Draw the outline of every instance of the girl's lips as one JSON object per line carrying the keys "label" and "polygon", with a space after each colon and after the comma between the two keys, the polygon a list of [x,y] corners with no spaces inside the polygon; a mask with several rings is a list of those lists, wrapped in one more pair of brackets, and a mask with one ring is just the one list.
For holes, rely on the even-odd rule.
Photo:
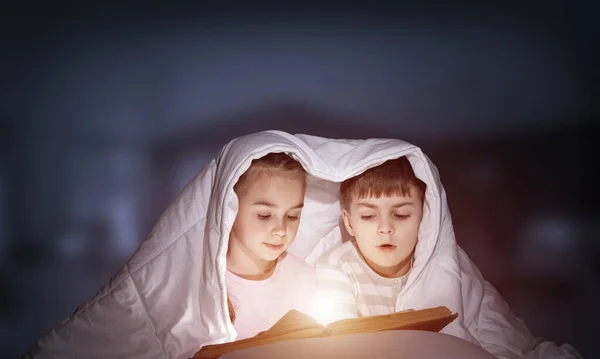
{"label": "girl's lips", "polygon": [[276,245],[267,243],[263,243],[270,249],[275,250],[281,250],[279,249],[283,248],[283,244]]}

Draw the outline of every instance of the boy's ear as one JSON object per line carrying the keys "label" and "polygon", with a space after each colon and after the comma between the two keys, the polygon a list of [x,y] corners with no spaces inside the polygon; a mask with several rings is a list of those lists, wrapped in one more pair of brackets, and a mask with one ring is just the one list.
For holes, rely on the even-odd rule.
{"label": "boy's ear", "polygon": [[345,227],[347,231],[350,235],[354,237],[355,235],[350,221],[350,217],[349,214],[345,208],[342,213],[342,215]]}

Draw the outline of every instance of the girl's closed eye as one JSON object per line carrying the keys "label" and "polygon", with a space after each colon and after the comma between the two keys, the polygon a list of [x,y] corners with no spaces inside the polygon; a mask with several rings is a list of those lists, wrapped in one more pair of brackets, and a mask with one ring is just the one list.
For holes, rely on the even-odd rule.
{"label": "girl's closed eye", "polygon": [[409,218],[410,216],[410,214],[393,214],[393,217],[396,219],[401,220],[405,220]]}
{"label": "girl's closed eye", "polygon": [[294,221],[299,219],[299,215],[287,215],[288,219]]}
{"label": "girl's closed eye", "polygon": [[260,214],[260,213],[257,215],[259,219],[264,220],[268,220],[271,216],[271,214]]}
{"label": "girl's closed eye", "polygon": [[366,215],[362,215],[359,217],[363,220],[370,221],[368,220],[373,220],[375,217],[375,215],[368,215],[364,214]]}

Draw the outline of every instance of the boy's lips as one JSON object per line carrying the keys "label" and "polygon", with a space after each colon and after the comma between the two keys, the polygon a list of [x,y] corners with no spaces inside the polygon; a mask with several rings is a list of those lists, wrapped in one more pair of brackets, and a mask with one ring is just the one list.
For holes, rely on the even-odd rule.
{"label": "boy's lips", "polygon": [[264,242],[263,243],[270,249],[275,250],[279,250],[283,248],[284,244],[277,244],[277,245]]}
{"label": "boy's lips", "polygon": [[396,248],[396,246],[391,244],[385,244],[377,246],[378,249],[384,252],[391,252],[395,250]]}

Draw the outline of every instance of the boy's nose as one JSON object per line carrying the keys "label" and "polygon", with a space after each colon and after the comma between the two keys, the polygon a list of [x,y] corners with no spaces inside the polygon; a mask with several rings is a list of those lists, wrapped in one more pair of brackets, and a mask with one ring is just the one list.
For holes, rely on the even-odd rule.
{"label": "boy's nose", "polygon": [[393,234],[394,231],[392,226],[387,222],[384,222],[379,224],[378,231],[379,234]]}

